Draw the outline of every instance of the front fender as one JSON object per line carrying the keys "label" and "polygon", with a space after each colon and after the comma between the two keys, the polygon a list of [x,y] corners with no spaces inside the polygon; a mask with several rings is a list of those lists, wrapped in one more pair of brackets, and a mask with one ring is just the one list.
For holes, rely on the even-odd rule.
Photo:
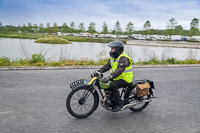
{"label": "front fender", "polygon": [[80,84],[79,84],[72,88],[72,91],[75,91],[81,88],[85,88],[89,89],[91,87],[89,85],[82,83]]}

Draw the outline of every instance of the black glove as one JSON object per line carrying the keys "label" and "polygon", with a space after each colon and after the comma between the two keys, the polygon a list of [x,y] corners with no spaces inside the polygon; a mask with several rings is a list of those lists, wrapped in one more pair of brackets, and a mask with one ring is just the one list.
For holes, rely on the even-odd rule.
{"label": "black glove", "polygon": [[108,80],[109,82],[112,78],[111,74],[110,76],[106,77],[105,76],[102,80],[103,83],[108,83]]}
{"label": "black glove", "polygon": [[99,76],[99,72],[100,73],[98,69],[97,71],[96,71],[92,74],[91,75],[92,78],[96,76]]}

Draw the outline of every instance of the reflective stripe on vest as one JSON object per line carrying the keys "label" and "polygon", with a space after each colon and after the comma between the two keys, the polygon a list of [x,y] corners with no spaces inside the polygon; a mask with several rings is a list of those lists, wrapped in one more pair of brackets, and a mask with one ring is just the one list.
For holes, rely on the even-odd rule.
{"label": "reflective stripe on vest", "polygon": [[127,67],[126,68],[124,72],[116,78],[115,77],[114,81],[117,80],[122,79],[129,83],[131,83],[133,79],[132,64],[132,59],[124,52],[120,55],[119,56],[115,61],[113,57],[110,58],[110,63],[112,68],[111,73],[113,73],[117,68],[120,57],[124,56],[128,58],[130,63],[131,64]]}
{"label": "reflective stripe on vest", "polygon": [[[124,73],[131,72],[132,72],[132,69],[128,70],[125,70]],[[113,68],[111,71],[112,72],[114,72]]]}

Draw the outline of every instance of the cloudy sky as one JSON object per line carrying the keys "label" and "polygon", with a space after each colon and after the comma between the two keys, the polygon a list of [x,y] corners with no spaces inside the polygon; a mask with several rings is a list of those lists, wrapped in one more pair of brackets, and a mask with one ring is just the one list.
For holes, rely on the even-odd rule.
{"label": "cloudy sky", "polygon": [[61,26],[64,22],[70,25],[71,22],[75,22],[76,28],[82,22],[84,23],[86,28],[87,28],[90,22],[96,23],[96,30],[99,31],[102,29],[102,25],[105,20],[108,25],[109,29],[113,28],[116,21],[120,22],[122,29],[125,29],[126,25],[131,21],[134,25],[135,30],[140,30],[148,19],[154,29],[165,29],[167,24],[172,17],[177,21],[179,25],[182,25],[184,29],[190,29],[190,24],[193,18],[197,18],[200,19],[200,0],[136,0],[0,0],[0,21],[4,25],[14,25],[16,26],[30,23],[33,24],[39,24],[43,23],[45,26],[48,21],[52,25],[56,23]]}

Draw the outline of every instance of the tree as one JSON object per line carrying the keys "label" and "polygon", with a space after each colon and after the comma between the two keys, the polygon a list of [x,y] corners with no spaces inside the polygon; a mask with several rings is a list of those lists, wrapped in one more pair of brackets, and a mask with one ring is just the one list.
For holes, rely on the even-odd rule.
{"label": "tree", "polygon": [[27,32],[27,27],[24,23],[22,26],[22,32]]}
{"label": "tree", "polygon": [[194,18],[190,24],[192,29],[193,28],[199,29],[199,20],[200,19]]}
{"label": "tree", "polygon": [[132,35],[134,31],[134,27],[132,22],[129,22],[127,25],[126,29],[126,33],[129,35]]}
{"label": "tree", "polygon": [[80,23],[79,26],[80,33],[81,32],[85,32],[85,28],[84,23]]}
{"label": "tree", "polygon": [[151,25],[150,21],[146,21],[146,22],[143,27],[144,29],[144,34],[146,35],[151,34],[151,29],[150,31]]}
{"label": "tree", "polygon": [[69,32],[72,33],[75,31],[75,24],[76,23],[72,22],[70,24]]}
{"label": "tree", "polygon": [[167,23],[167,28],[165,34],[168,35],[175,35],[175,28],[177,24],[176,20],[172,17],[169,21],[169,23]]}
{"label": "tree", "polygon": [[92,22],[89,24],[88,31],[88,32],[92,34],[96,32],[95,30],[96,30],[95,24],[96,25],[94,22]]}
{"label": "tree", "polygon": [[69,28],[65,22],[62,26],[62,31],[66,33],[67,33],[67,32]]}
{"label": "tree", "polygon": [[46,28],[47,33],[51,33],[51,30],[50,23],[47,23]]}
{"label": "tree", "polygon": [[32,23],[28,23],[28,32],[33,32],[32,28],[34,27],[30,24]]}
{"label": "tree", "polygon": [[108,27],[106,23],[107,22],[104,22],[102,28],[102,34],[108,34]]}
{"label": "tree", "polygon": [[179,25],[175,27],[175,34],[178,35],[183,35],[183,27],[180,25]]}
{"label": "tree", "polygon": [[4,31],[3,30],[3,26],[1,21],[0,23],[0,32]]}
{"label": "tree", "polygon": [[190,24],[191,28],[190,29],[190,33],[189,31],[190,36],[199,35],[199,19],[195,18],[194,18]]}
{"label": "tree", "polygon": [[120,22],[118,21],[117,20],[114,26],[114,30],[113,31],[117,36],[122,33],[121,28]]}
{"label": "tree", "polygon": [[34,32],[38,32],[38,25],[36,24],[34,24],[33,29]]}
{"label": "tree", "polygon": [[57,23],[54,23],[53,25],[52,32],[55,33],[58,31],[58,27]]}
{"label": "tree", "polygon": [[176,20],[172,17],[169,21],[169,23],[167,23],[167,29],[175,29],[175,28],[177,24]]}
{"label": "tree", "polygon": [[75,24],[76,23],[72,22],[71,21],[70,28],[75,29]]}
{"label": "tree", "polygon": [[40,33],[44,33],[45,29],[44,30],[44,26],[45,25],[41,24],[39,26],[39,31]]}
{"label": "tree", "polygon": [[17,31],[21,31],[21,29],[22,29],[20,25],[19,25],[14,29]]}

